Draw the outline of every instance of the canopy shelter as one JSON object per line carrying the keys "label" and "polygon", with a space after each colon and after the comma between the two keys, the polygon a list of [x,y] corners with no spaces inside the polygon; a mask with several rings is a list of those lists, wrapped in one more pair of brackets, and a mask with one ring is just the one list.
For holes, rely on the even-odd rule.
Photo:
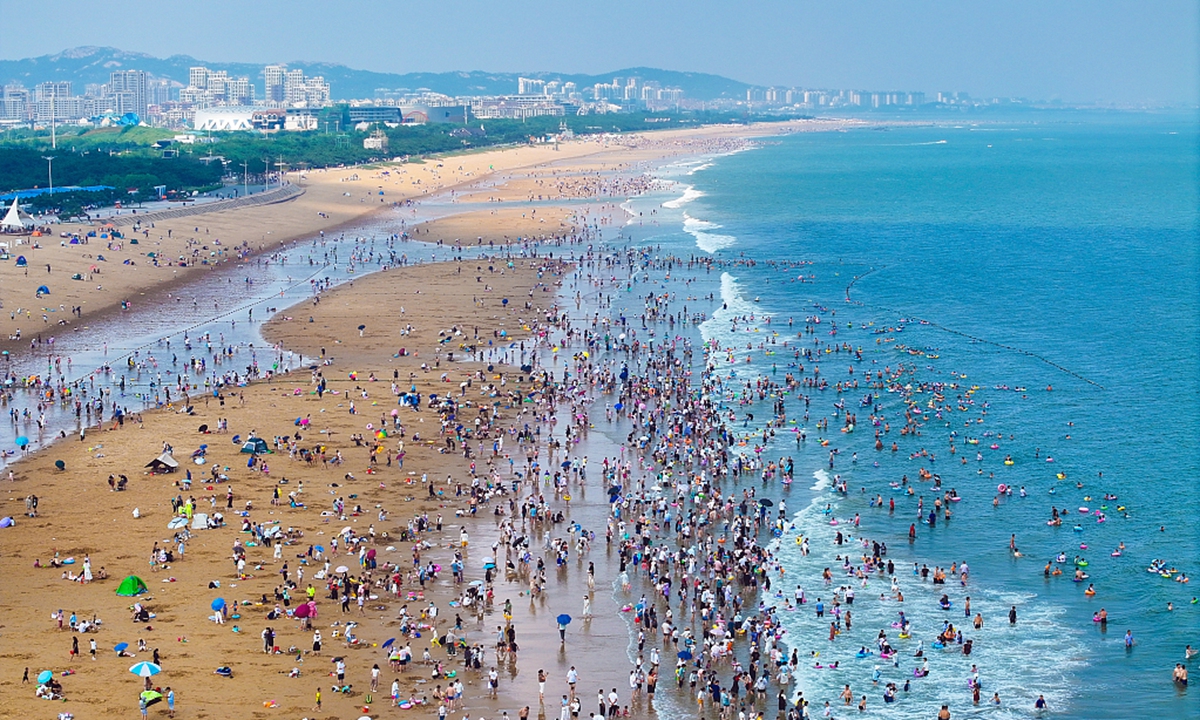
{"label": "canopy shelter", "polygon": [[150,469],[152,474],[162,474],[174,472],[178,469],[179,464],[170,453],[165,452],[148,463],[145,467]]}
{"label": "canopy shelter", "polygon": [[19,208],[19,199],[14,197],[12,204],[0,222],[0,231],[7,232],[23,232],[33,228],[35,225],[33,218]]}

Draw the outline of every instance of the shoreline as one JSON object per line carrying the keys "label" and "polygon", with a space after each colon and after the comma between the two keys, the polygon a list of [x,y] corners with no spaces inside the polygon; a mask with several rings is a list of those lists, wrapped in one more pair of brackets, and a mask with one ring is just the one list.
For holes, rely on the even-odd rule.
{"label": "shoreline", "polygon": [[[0,265],[0,346],[0,350],[19,352],[24,344],[41,335],[68,332],[88,321],[110,318],[126,298],[146,295],[179,282],[179,275],[199,277],[202,265],[155,267],[163,277],[146,282],[145,273],[135,276],[137,267],[148,268],[146,254],[151,251],[174,258],[185,252],[256,247],[249,257],[258,257],[324,233],[330,236],[367,223],[382,210],[439,195],[453,195],[460,189],[475,187],[491,178],[503,179],[505,173],[521,173],[557,163],[585,163],[593,156],[622,153],[645,160],[690,153],[686,142],[811,130],[798,121],[737,126],[722,126],[579,138],[554,151],[542,146],[522,146],[426,159],[422,162],[310,171],[295,174],[305,193],[284,203],[199,214],[146,227],[140,241],[150,243],[149,230],[160,236],[151,245],[133,247],[129,242],[137,237],[131,228],[122,228],[125,237],[119,250],[106,249],[96,237],[87,245],[66,245],[61,237],[42,237],[40,251],[13,244],[22,236],[5,237],[12,258],[26,254],[31,270],[23,274],[14,266]],[[385,195],[383,207],[355,210],[367,198],[377,199],[371,181],[387,177],[399,187],[399,196]],[[302,213],[309,219],[286,230],[285,236],[267,239],[269,232],[256,229],[294,223]],[[83,235],[100,227],[94,224],[68,223],[54,226],[58,232],[73,232]],[[863,121],[822,120],[812,130],[864,125]],[[110,261],[132,261],[143,265],[104,265],[95,260],[98,255],[111,256]],[[46,300],[34,297],[34,289],[44,283],[54,286]],[[84,275],[81,286],[62,282],[73,273]],[[620,141],[639,143],[651,137],[650,148],[643,151]],[[345,203],[342,189],[366,192],[361,196],[354,192]],[[219,239],[225,229],[222,246],[212,246],[207,238]],[[49,261],[53,271],[44,276],[37,273]],[[394,172],[412,177],[406,188]],[[11,317],[18,309],[26,311],[25,319]],[[38,325],[36,315],[44,315],[51,321]],[[69,310],[76,307],[83,309],[78,320]],[[179,231],[172,237],[162,237],[165,230]],[[93,265],[109,273],[89,273]],[[444,170],[447,163],[457,164],[458,170]],[[22,332],[19,341],[10,338],[18,329]],[[82,251],[82,259],[71,253],[74,247]],[[206,228],[200,235],[187,228]],[[95,281],[106,290],[92,290]],[[162,269],[172,267],[169,278]],[[446,178],[439,170],[458,177]],[[207,230],[216,226],[216,236]]]}
{"label": "shoreline", "polygon": [[[552,624],[548,625],[539,623],[531,633],[525,630],[528,625],[522,625],[522,652],[527,656],[531,649],[550,654],[552,654],[555,643],[554,638],[555,633]],[[594,626],[600,634],[595,637],[613,637],[612,632],[614,628],[620,627],[621,631],[627,633],[624,635],[625,641],[625,647],[630,648],[627,626],[625,628],[626,623],[621,621],[625,618],[618,611],[605,621],[593,620],[592,623],[588,623],[589,627]],[[359,280],[353,281],[331,291],[330,297],[336,297],[336,294],[340,291],[344,292],[361,291],[361,285],[372,282],[372,278],[377,278],[376,282],[383,282],[379,278],[390,280],[389,273],[403,272],[403,269],[389,270],[382,273],[373,273]],[[521,687],[526,689],[520,691],[523,693],[527,692],[532,682],[528,665],[527,664],[522,673],[518,672],[515,666],[509,671],[510,676],[509,680],[517,682],[513,683],[505,683],[504,685],[512,685]],[[265,398],[260,397],[264,392],[269,393],[272,389],[263,390],[264,385],[261,383],[257,383],[244,390],[238,391],[239,394],[243,393],[250,392],[252,396],[251,402],[259,402]],[[615,670],[611,668],[606,668],[599,671],[601,676],[605,677],[604,683],[607,685],[611,679],[611,683],[618,683],[617,687],[624,687],[618,682],[624,679],[622,675],[622,668],[615,669],[616,674],[612,676],[607,674]],[[448,266],[452,267],[453,265],[449,263],[439,263],[427,265],[415,269],[419,272],[428,273],[434,273],[444,269]],[[542,608],[536,603],[530,603],[530,608],[523,620],[535,620],[540,613],[553,611]],[[593,515],[593,522],[602,522],[605,513],[601,510],[607,506],[602,505],[592,506],[588,505],[593,509],[583,511]],[[47,456],[55,445],[51,445],[50,447],[42,450],[34,456],[38,465],[43,467],[48,460]],[[283,384],[295,382],[294,378],[296,374],[277,377],[267,386],[277,383]],[[162,424],[161,418],[168,417],[172,417],[164,412],[152,414],[150,418],[151,425]],[[473,637],[481,641],[487,634],[482,622],[477,629],[478,635],[472,632]],[[570,581],[578,591],[578,583],[582,581],[579,575],[575,573]],[[555,597],[548,598],[550,602],[556,604],[561,603],[561,598],[555,598],[563,593],[555,591]],[[495,535],[480,528],[479,531],[487,533],[487,537],[502,537],[502,535]],[[556,609],[568,611],[574,609],[569,602],[567,606]],[[286,312],[300,308],[302,303],[291,306]],[[613,560],[610,554],[606,567],[611,567],[613,564]],[[577,369],[584,366],[579,365],[580,360],[577,356],[573,362],[577,365]],[[585,426],[581,426],[578,431],[586,435],[587,433]],[[281,397],[277,397],[275,404],[280,404],[285,400]],[[20,467],[24,467],[30,463],[35,461],[27,460],[22,463]],[[81,548],[67,548],[77,554]],[[627,692],[623,690],[621,694],[628,701],[628,696]],[[495,705],[485,705],[481,706],[485,709],[489,707],[495,709]],[[73,472],[74,464],[69,466],[68,472]],[[586,492],[581,485],[579,491],[581,494]],[[346,369],[339,359],[338,363],[341,368]],[[379,421],[382,425],[385,419],[382,415]],[[189,421],[176,418],[177,421],[185,423]],[[267,328],[264,328],[264,335],[271,331]],[[348,381],[352,384],[362,380],[352,380]],[[336,384],[339,385],[348,382],[343,380]],[[236,467],[236,463],[231,463],[228,467]],[[510,692],[506,691],[505,697],[510,697]],[[257,499],[255,503],[256,508],[260,506]],[[367,332],[367,337],[371,337],[369,328]],[[365,366],[359,370],[366,373]],[[102,441],[105,436],[102,432],[100,438]],[[219,486],[214,486],[214,490],[220,490]],[[181,702],[187,702],[182,695]],[[566,301],[567,297],[563,297],[559,300]],[[619,587],[613,591],[619,593]],[[566,343],[563,344],[564,350],[567,346]],[[526,257],[522,262],[529,261]],[[553,459],[553,454],[551,454],[549,459]],[[382,695],[384,693],[380,692],[376,696]],[[396,378],[402,382],[403,378]],[[447,508],[443,507],[438,509],[444,510]],[[203,418],[208,418],[208,415],[204,415]],[[294,351],[295,347],[288,350]],[[192,607],[197,607],[193,602]],[[611,642],[616,642],[615,637]],[[557,358],[555,358],[555,364],[557,364]],[[299,645],[303,648],[303,642]],[[376,704],[380,703],[377,698]],[[452,386],[453,382],[447,385]],[[493,321],[497,317],[492,317]],[[378,352],[378,347],[374,349]],[[380,381],[384,381],[381,376]],[[589,657],[585,653],[584,657]],[[682,707],[687,707],[685,703]],[[413,360],[418,359],[414,356]],[[268,394],[267,399],[271,398]],[[390,456],[387,460],[391,461]],[[564,370],[566,365],[564,361]],[[523,676],[521,679],[517,676]],[[509,704],[507,707],[513,707]],[[487,641],[483,641],[485,645]],[[640,708],[640,700],[638,706]]]}

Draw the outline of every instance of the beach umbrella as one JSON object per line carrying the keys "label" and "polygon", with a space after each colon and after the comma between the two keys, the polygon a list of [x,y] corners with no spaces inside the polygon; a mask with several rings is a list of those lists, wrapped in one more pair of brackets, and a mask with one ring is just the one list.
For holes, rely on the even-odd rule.
{"label": "beach umbrella", "polygon": [[489,567],[494,568],[496,563],[495,559],[491,557],[486,557],[482,559],[482,564],[485,569],[488,569]]}
{"label": "beach umbrella", "polygon": [[48,682],[53,678],[54,674],[52,670],[43,670],[38,674],[37,679],[38,684],[44,684]]}
{"label": "beach umbrella", "polygon": [[226,601],[222,598],[215,598],[210,605],[211,609],[218,612],[222,610],[226,605]]}
{"label": "beach umbrella", "polygon": [[143,661],[135,664],[129,668],[131,673],[144,678],[159,674],[162,671],[160,666],[151,662],[147,662]]}
{"label": "beach umbrella", "polygon": [[335,568],[334,572],[337,573],[343,573],[348,572],[349,568],[346,565],[342,565]]}
{"label": "beach umbrella", "polygon": [[561,614],[556,618],[556,622],[561,625],[566,625],[570,623],[572,619],[568,614]]}
{"label": "beach umbrella", "polygon": [[693,655],[690,650],[682,650],[677,653],[677,657],[682,660],[688,660],[692,659]]}
{"label": "beach umbrella", "polygon": [[357,329],[361,331],[361,330],[365,330],[366,326],[365,324],[360,324]]}
{"label": "beach umbrella", "polygon": [[320,553],[324,553],[326,551],[325,550],[324,546],[320,545],[315,545],[314,548],[315,551]]}
{"label": "beach umbrella", "polygon": [[124,650],[128,648],[128,643],[123,642],[118,644],[113,647],[115,652],[120,653],[124,651]]}
{"label": "beach umbrella", "polygon": [[167,528],[173,530],[186,527],[188,524],[188,518],[180,516],[172,519],[168,524]]}
{"label": "beach umbrella", "polygon": [[19,436],[15,438],[15,442],[18,447],[23,448],[29,445],[29,441],[28,437],[24,436]]}
{"label": "beach umbrella", "polygon": [[294,613],[295,617],[301,618],[305,618],[309,617],[310,613],[310,605],[304,604],[297,607]]}
{"label": "beach umbrella", "polygon": [[392,646],[395,642],[395,638],[390,638],[382,644],[382,648],[386,649]]}
{"label": "beach umbrella", "polygon": [[774,505],[773,501],[768,498],[763,498],[759,500],[759,504],[763,506],[770,507]]}

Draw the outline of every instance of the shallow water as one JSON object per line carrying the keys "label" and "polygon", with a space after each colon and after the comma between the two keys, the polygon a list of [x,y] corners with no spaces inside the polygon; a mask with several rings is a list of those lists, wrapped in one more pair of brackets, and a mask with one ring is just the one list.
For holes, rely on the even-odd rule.
{"label": "shallow water", "polygon": [[[678,186],[629,203],[638,218],[626,232],[669,253],[755,259],[756,267],[727,267],[704,339],[738,346],[735,365],[720,365],[739,380],[766,373],[781,381],[790,360],[780,345],[811,315],[820,315],[819,339],[863,348],[862,363],[840,354],[821,358],[829,381],[846,378],[846,368],[913,367],[913,381],[956,382],[947,399],[977,386],[970,411],[926,419],[920,438],[897,438],[903,406],[886,392],[875,399],[902,451],[876,453],[860,389],[841,396],[861,424],[854,435],[838,434],[834,391],[813,392],[807,443],[799,451],[787,432],[764,455],[795,455],[798,479],[828,465],[828,451],[815,443],[821,435],[842,451],[833,470],[849,482],[850,496],[838,499],[828,488],[790,492],[798,530],[812,537],[812,555],[803,559],[789,536],[780,547],[791,585],[803,584],[810,598],[823,592],[819,570],[839,566],[828,520],[819,511],[829,501],[840,519],[862,514],[864,535],[888,543],[918,635],[901,643],[901,669],[883,669],[885,681],[911,676],[913,643],[931,637],[969,594],[986,621],[971,658],[933,653],[931,679],[913,682],[913,692],[887,708],[870,680],[874,661],[853,659],[854,651],[890,625],[897,603],[876,600],[888,583],[874,580],[857,594],[854,632],[832,645],[810,609],[785,613],[785,625],[802,656],[818,648],[824,657],[849,656],[842,671],[801,671],[800,688],[816,707],[848,683],[869,696],[868,715],[933,714],[943,701],[955,712],[1027,717],[1039,692],[1056,712],[1085,717],[1126,717],[1133,706],[1161,717],[1195,717],[1196,703],[1171,685],[1170,670],[1200,638],[1200,607],[1189,602],[1200,590],[1145,573],[1150,560],[1160,557],[1190,576],[1200,571],[1200,527],[1190,515],[1197,503],[1200,303],[1196,128],[1188,119],[1071,114],[1042,123],[801,135],[758,150],[667,169]],[[916,502],[888,485],[926,465],[963,496],[949,527],[923,528],[910,547],[906,530],[916,519]],[[972,568],[968,589],[954,580],[938,592],[911,577],[911,562],[945,566],[967,560]],[[971,660],[980,667],[985,701],[998,690],[1002,708],[972,707],[966,683]],[[1076,554],[1087,557],[1096,598],[1068,580]],[[1067,554],[1064,578],[1044,579],[1041,566],[1060,551]],[[991,503],[1000,482],[1026,488],[1028,495]],[[897,500],[894,516],[867,506],[876,493]],[[1052,505],[1072,510],[1060,528],[1045,525]],[[1110,613],[1107,633],[1090,619],[1101,606]],[[1075,510],[1108,505],[1104,523]],[[1012,559],[1007,544],[1013,532],[1026,558]],[[1003,611],[1016,603],[1020,622],[1010,630]],[[927,484],[915,483],[928,508],[937,494]],[[948,614],[935,605],[942,590],[956,603]],[[812,423],[829,416],[832,431],[818,434]],[[798,419],[804,409],[789,395],[788,416]],[[719,228],[721,248],[699,235]],[[1126,653],[1121,638],[1132,629],[1136,647]],[[947,440],[956,429],[958,457],[951,458]],[[923,447],[938,460],[908,458]],[[1128,547],[1120,558],[1109,557],[1120,541]],[[730,318],[746,316],[734,332]],[[804,260],[812,265],[767,265]]]}
{"label": "shallow water", "polygon": [[[208,374],[191,375],[192,384],[201,383],[214,372],[245,372],[245,367],[256,360],[261,370],[298,367],[304,359],[292,352],[270,348],[262,339],[261,326],[280,310],[313,295],[312,280],[328,280],[333,287],[383,267],[393,252],[397,263],[411,264],[449,259],[452,255],[473,256],[483,251],[472,247],[456,253],[452,248],[391,238],[407,223],[426,221],[459,211],[446,202],[432,199],[416,208],[404,208],[339,234],[299,241],[269,255],[254,256],[249,263],[223,266],[169,290],[170,296],[160,296],[157,302],[135,300],[128,311],[91,323],[76,332],[61,333],[32,353],[24,352],[0,363],[0,376],[11,383],[14,400],[0,420],[0,450],[15,451],[17,437],[28,437],[30,453],[54,440],[63,432],[71,436],[79,431],[73,408],[56,403],[45,405],[45,429],[38,430],[35,392],[22,389],[28,375],[64,375],[69,383],[80,381],[93,399],[104,393],[107,418],[113,401],[133,411],[154,407],[156,390],[163,400],[162,387],[172,387],[190,357],[209,358]],[[211,359],[223,347],[234,347],[234,357],[218,366]],[[30,408],[31,416],[13,423],[7,415],[10,408]],[[0,467],[19,457],[0,458]],[[127,363],[145,363],[140,371]],[[119,385],[122,376],[126,381],[123,393]],[[185,344],[185,332],[192,345]]]}

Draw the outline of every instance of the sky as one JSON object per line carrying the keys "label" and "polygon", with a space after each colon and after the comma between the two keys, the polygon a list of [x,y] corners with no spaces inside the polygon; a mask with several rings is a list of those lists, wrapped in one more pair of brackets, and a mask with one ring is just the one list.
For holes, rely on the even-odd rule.
{"label": "sky", "polygon": [[8,31],[0,42],[0,59],[41,56],[84,45],[103,45],[160,56],[183,54],[214,62],[325,61],[381,72],[480,70],[503,72],[542,71],[596,74],[636,66],[714,73],[754,84],[834,89],[964,91],[976,97],[1018,97],[1075,102],[1200,104],[1200,4],[1194,0],[996,0],[989,2],[821,0],[606,0],[586,3],[563,0],[439,0],[432,2],[337,0],[122,0],[94,3],[81,0],[0,0],[0,14]]}

